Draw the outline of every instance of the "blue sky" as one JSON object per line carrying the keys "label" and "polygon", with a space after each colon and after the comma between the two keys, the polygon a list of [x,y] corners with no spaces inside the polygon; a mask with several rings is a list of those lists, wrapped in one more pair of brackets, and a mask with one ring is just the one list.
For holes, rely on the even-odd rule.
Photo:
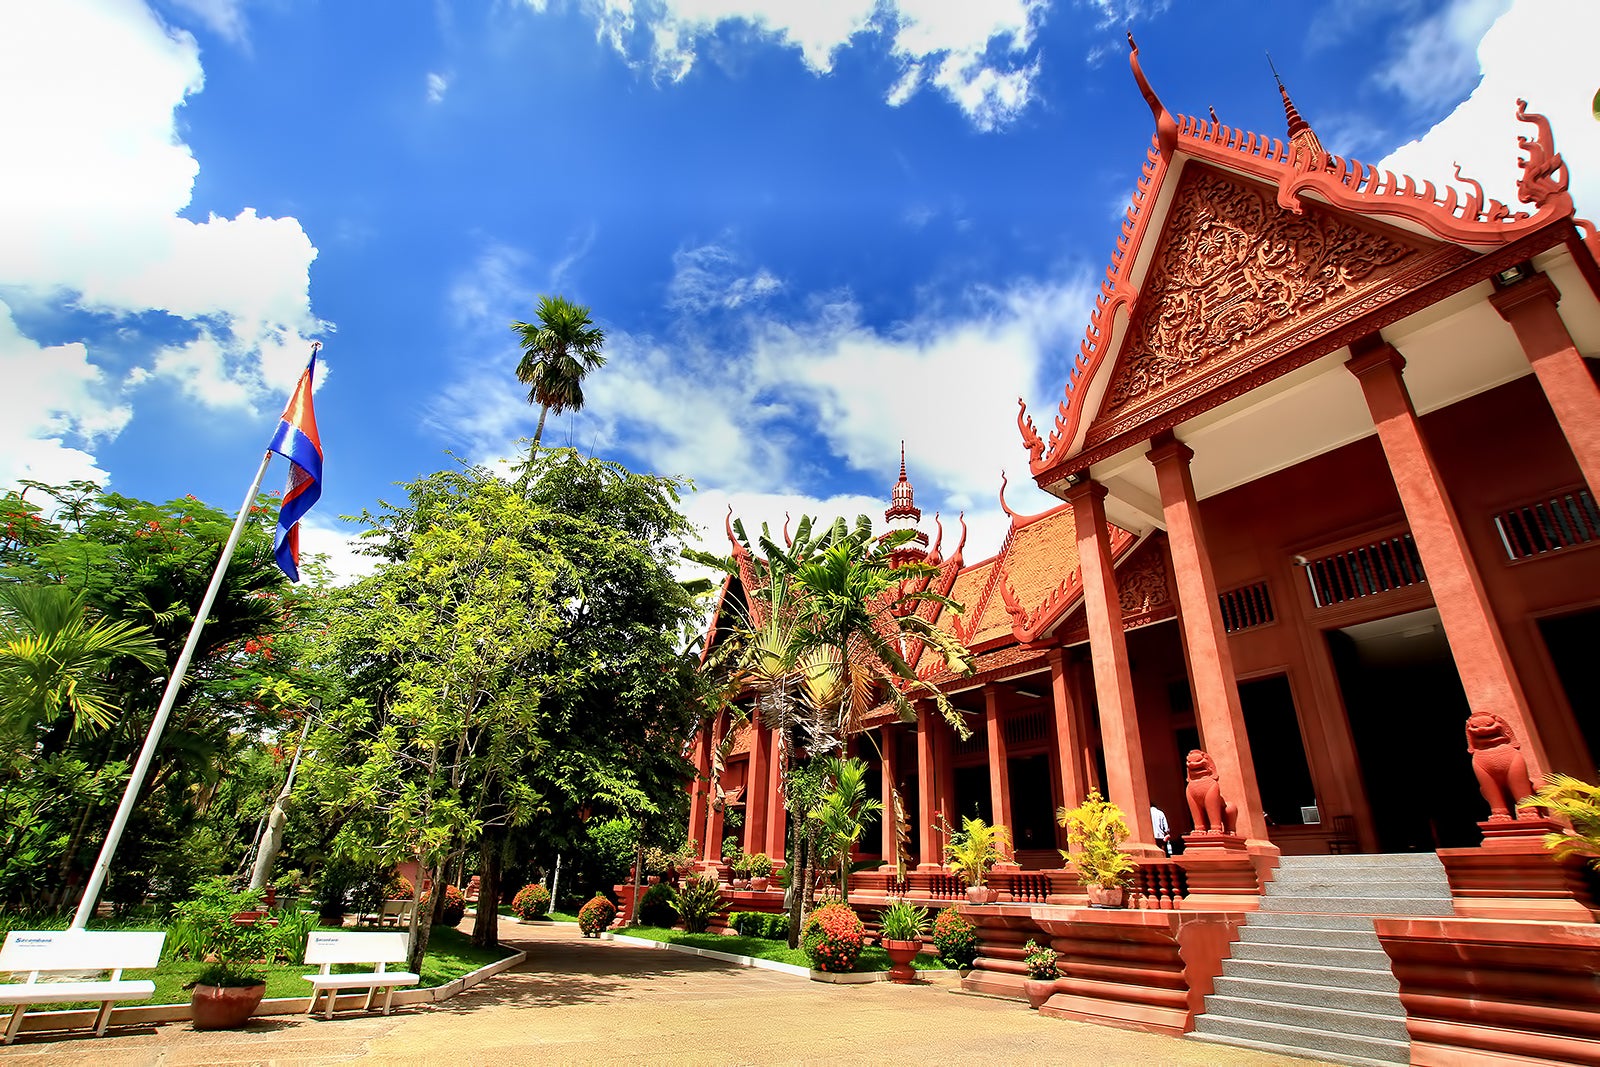
{"label": "blue sky", "polygon": [[1444,182],[1453,162],[1512,200],[1518,94],[1552,118],[1581,212],[1600,213],[1600,125],[1587,116],[1600,6],[1583,0],[1352,0],[1335,6],[1111,0],[398,0],[380,5],[290,0],[58,0],[0,5],[0,444],[0,483],[90,477],[128,494],[236,505],[312,339],[325,343],[317,403],[327,457],[324,495],[306,539],[349,567],[338,520],[457,455],[487,462],[509,454],[538,418],[511,374],[518,354],[509,326],[548,291],[588,304],[608,336],[609,365],[589,379],[586,411],[552,420],[546,437],[641,468],[694,478],[691,515],[716,526],[729,503],[748,520],[884,509],[903,438],[920,506],[970,518],[969,559],[994,550],[1005,525],[995,494],[1004,467],[1019,511],[1051,503],[1029,485],[1014,420],[1019,395],[1036,411],[1056,399],[1154,126],[1127,70],[1125,31],[1137,34],[1146,71],[1169,108],[1281,136],[1285,120],[1263,53],[1270,50],[1297,103],[1331,150]]}

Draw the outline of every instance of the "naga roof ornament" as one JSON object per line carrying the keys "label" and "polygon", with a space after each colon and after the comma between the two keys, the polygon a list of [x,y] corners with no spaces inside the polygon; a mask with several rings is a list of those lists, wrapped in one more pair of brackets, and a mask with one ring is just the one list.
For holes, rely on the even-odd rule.
{"label": "naga roof ornament", "polygon": [[1277,188],[1277,207],[1295,215],[1303,215],[1302,197],[1307,193],[1336,210],[1400,221],[1469,252],[1480,254],[1511,243],[1574,214],[1566,167],[1556,150],[1548,121],[1518,101],[1517,118],[1534,126],[1534,137],[1518,137],[1518,147],[1525,155],[1517,193],[1533,212],[1514,211],[1484,194],[1481,184],[1456,172],[1456,177],[1469,191],[1393,174],[1327,152],[1280,85],[1289,134],[1287,141],[1232,128],[1219,123],[1212,108],[1209,120],[1173,115],[1165,108],[1142,69],[1138,49],[1130,33],[1130,69],[1157,127],[1080,346],[1068,363],[1064,393],[1047,434],[1042,434],[1021,398],[1016,422],[1032,475],[1058,479],[1071,471],[1066,462],[1086,449],[1085,435],[1096,412],[1088,409],[1109,360],[1120,308],[1131,314],[1140,286],[1133,274],[1139,250],[1154,225],[1156,199],[1170,170],[1183,169],[1183,157],[1208,163]]}

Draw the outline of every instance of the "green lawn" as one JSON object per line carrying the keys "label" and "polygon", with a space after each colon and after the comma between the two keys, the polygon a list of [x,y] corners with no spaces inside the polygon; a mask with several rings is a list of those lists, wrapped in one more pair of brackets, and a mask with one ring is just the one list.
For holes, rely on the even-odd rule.
{"label": "green lawn", "polygon": [[[691,934],[681,930],[657,927],[639,926],[619,929],[616,933],[652,940],[684,945],[800,966],[809,967],[809,961],[802,950],[789,948],[786,942],[759,938],[705,933]],[[868,946],[862,952],[855,969],[861,972],[884,971],[890,966],[886,951],[876,946]],[[919,970],[943,969],[944,965],[934,956],[924,953],[913,959],[913,967]]]}
{"label": "green lawn", "polygon": [[[505,948],[479,948],[472,945],[469,936],[451,928],[439,927],[433,930],[420,974],[422,988],[442,985],[513,953]],[[123,973],[127,979],[153,979],[156,991],[146,1004],[168,1004],[187,1003],[191,994],[187,986],[207,964],[196,962],[168,960],[153,970],[128,970]],[[311,965],[282,964],[259,967],[266,976],[266,998],[308,997],[311,987],[302,976],[318,972],[319,968]],[[368,971],[370,967],[353,965],[334,968],[337,972]],[[51,1008],[92,1007],[96,1004],[54,1004]]]}
{"label": "green lawn", "polygon": [[[548,920],[562,922],[577,922],[577,914],[551,910],[546,917]],[[513,919],[519,919],[509,905],[502,905],[497,909],[499,915]]]}

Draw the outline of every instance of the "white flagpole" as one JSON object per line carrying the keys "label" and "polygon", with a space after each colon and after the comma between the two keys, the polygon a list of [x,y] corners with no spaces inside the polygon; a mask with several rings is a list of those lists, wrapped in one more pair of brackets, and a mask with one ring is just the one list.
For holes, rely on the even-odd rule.
{"label": "white flagpole", "polygon": [[107,877],[111,861],[133,809],[203,629],[222,584],[226,570],[241,536],[273,453],[267,451],[237,516],[187,639],[166,688],[94,868],[86,885],[70,928],[84,930],[96,906]]}

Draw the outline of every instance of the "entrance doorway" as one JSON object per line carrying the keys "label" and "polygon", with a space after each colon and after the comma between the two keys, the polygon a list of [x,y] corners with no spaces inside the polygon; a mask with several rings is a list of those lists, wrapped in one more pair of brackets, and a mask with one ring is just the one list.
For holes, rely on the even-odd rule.
{"label": "entrance doorway", "polygon": [[1476,823],[1487,814],[1465,747],[1464,724],[1470,711],[1436,608],[1330,631],[1327,638],[1350,722],[1380,849],[1384,852],[1430,851],[1442,847],[1473,847],[1482,839]]}
{"label": "entrance doorway", "polygon": [[1600,710],[1593,695],[1600,691],[1600,662],[1594,652],[1600,645],[1600,608],[1558,617],[1541,619],[1538,625],[1589,752],[1588,765],[1580,770],[1579,777],[1589,778],[1600,758]]}

